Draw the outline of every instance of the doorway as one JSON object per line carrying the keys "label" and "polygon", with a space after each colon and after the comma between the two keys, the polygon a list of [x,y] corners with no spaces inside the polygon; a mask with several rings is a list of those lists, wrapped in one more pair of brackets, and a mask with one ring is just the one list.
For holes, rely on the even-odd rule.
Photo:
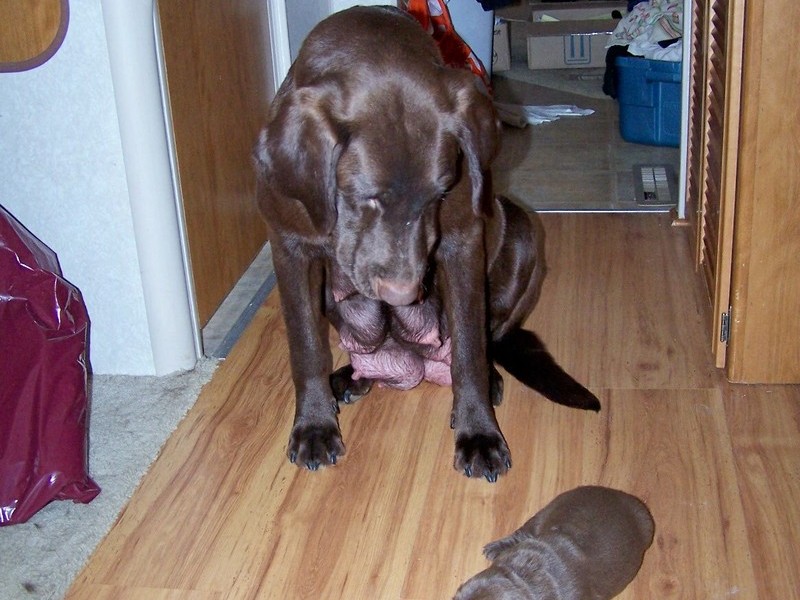
{"label": "doorway", "polygon": [[[672,212],[677,216],[683,215],[683,169],[684,139],[678,147],[635,143],[624,140],[620,133],[620,102],[603,92],[605,70],[604,55],[589,66],[553,69],[529,68],[527,31],[525,27],[515,27],[514,19],[531,19],[533,0],[524,3],[496,11],[496,16],[509,18],[510,68],[494,72],[493,81],[497,101],[526,106],[572,106],[593,112],[585,116],[563,116],[552,122],[529,126],[524,129],[505,127],[502,150],[494,169],[496,188],[528,208],[541,212]],[[685,83],[675,90],[684,105],[688,89]],[[685,119],[680,128],[685,131]],[[569,7],[561,3],[556,7]]]}

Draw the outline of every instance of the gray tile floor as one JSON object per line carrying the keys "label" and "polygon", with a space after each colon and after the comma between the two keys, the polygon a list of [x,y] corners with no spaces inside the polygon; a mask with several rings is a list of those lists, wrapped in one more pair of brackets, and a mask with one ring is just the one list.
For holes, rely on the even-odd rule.
{"label": "gray tile floor", "polygon": [[[594,110],[592,115],[576,117],[563,117],[556,121],[520,129],[504,126],[501,152],[493,168],[495,190],[536,211],[564,211],[643,212],[655,210],[669,210],[670,206],[643,204],[637,200],[634,173],[634,165],[670,165],[673,174],[679,173],[680,152],[678,148],[635,144],[624,141],[619,132],[619,108],[616,100],[602,95],[602,69],[568,69],[563,72],[587,71],[587,79],[573,87],[580,92],[593,79],[600,94],[587,95],[531,83],[538,78],[526,75],[527,66],[516,63],[510,72],[496,73],[493,82],[496,101],[527,105],[545,105],[566,104]],[[677,189],[677,181],[673,181],[672,190]]]}
{"label": "gray tile floor", "polygon": [[275,284],[270,244],[265,245],[204,328],[202,334],[204,353],[207,357],[225,358]]}
{"label": "gray tile floor", "polygon": [[[527,66],[527,39],[525,30],[515,27],[512,20],[509,30],[511,70],[493,74],[494,97],[499,102],[536,105],[573,105],[594,110],[594,114],[584,117],[563,117],[557,121],[520,129],[505,127],[502,150],[493,169],[495,191],[508,196],[526,207],[539,211],[578,211],[633,212],[670,209],[663,206],[643,205],[637,201],[634,165],[669,165],[674,175],[680,172],[680,152],[678,148],[641,145],[624,141],[619,132],[619,107],[617,102],[601,91],[605,67],[531,71]],[[497,17],[519,18],[519,7],[512,6],[495,12]],[[677,179],[671,188],[677,190]],[[620,1],[620,6],[624,11],[625,3]]]}

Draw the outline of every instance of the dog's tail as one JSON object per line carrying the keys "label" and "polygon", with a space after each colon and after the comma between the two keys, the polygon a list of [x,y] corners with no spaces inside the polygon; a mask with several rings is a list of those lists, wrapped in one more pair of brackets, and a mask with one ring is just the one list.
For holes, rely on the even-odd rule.
{"label": "dog's tail", "polygon": [[492,344],[493,360],[522,383],[540,393],[553,402],[570,407],[587,410],[599,411],[601,406],[597,397],[574,379],[559,366],[536,334],[524,329],[518,328],[512,330]]}

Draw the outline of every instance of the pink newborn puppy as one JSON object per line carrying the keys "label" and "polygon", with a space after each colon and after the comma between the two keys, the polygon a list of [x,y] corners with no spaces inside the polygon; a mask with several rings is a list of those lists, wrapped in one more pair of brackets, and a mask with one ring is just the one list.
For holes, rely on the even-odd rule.
{"label": "pink newborn puppy", "polygon": [[619,594],[637,574],[645,552],[652,542],[654,533],[654,522],[646,506],[637,498],[623,492],[603,487],[587,486],[574,489],[560,495],[511,535],[491,543],[484,548],[484,554],[492,561],[492,565],[463,584],[456,593],[454,600],[608,600]]}

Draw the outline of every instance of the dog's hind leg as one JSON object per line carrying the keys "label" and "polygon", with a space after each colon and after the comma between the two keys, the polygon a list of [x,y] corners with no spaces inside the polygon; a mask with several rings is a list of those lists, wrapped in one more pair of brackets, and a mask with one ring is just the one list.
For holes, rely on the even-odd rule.
{"label": "dog's hind leg", "polygon": [[490,365],[490,396],[493,406],[499,406],[502,402],[504,390],[504,383],[501,375],[494,365]]}
{"label": "dog's hind leg", "polygon": [[337,402],[342,402],[346,404],[351,404],[357,401],[367,394],[371,389],[373,381],[367,378],[362,378],[355,380],[352,378],[354,370],[351,364],[347,364],[330,375],[330,382],[332,391]]}

